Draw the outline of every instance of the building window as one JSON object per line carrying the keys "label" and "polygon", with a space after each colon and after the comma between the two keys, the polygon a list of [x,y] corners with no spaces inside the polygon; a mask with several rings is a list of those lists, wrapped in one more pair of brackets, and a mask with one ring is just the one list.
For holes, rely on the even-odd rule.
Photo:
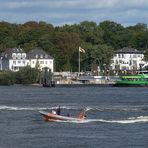
{"label": "building window", "polygon": [[42,53],[40,56],[41,60],[43,57]]}
{"label": "building window", "polygon": [[36,59],[38,59],[38,55],[36,53]]}
{"label": "building window", "polygon": [[14,69],[15,71],[19,69],[18,67],[14,67]]}
{"label": "building window", "polygon": [[18,59],[21,59],[21,53],[18,53],[17,56]]}
{"label": "building window", "polygon": [[26,57],[26,53],[22,53],[22,59],[25,59]]}
{"label": "building window", "polygon": [[32,64],[36,63],[34,62],[36,61],[32,61]]}
{"label": "building window", "polygon": [[40,61],[40,64],[44,64],[44,61]]}
{"label": "building window", "polygon": [[16,65],[16,61],[13,61],[13,64]]}
{"label": "building window", "polygon": [[46,60],[48,57],[47,53],[45,56]]}
{"label": "building window", "polygon": [[46,60],[45,62],[46,66],[48,63]]}
{"label": "building window", "polygon": [[5,54],[5,58],[9,57],[8,56],[8,54]]}
{"label": "building window", "polygon": [[21,62],[21,60],[18,60],[17,63],[20,64]]}
{"label": "building window", "polygon": [[13,53],[12,55],[12,59],[16,59],[16,53]]}

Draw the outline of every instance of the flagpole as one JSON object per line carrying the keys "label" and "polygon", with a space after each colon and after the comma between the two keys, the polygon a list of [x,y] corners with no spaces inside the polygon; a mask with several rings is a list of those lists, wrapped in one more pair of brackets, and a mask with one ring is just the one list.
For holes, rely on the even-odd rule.
{"label": "flagpole", "polygon": [[78,77],[80,73],[80,48],[79,46],[79,50],[78,61]]}

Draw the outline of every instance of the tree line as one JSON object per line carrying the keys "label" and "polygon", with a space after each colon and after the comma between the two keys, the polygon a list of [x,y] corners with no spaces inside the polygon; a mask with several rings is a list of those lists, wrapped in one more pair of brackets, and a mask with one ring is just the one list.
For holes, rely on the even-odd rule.
{"label": "tree line", "polygon": [[30,66],[27,66],[23,68],[19,71],[17,72],[9,71],[11,70],[0,71],[0,85],[6,85],[21,84],[27,85],[30,84],[39,83],[37,84],[42,83],[43,79],[43,75],[39,69],[35,68],[31,68]]}
{"label": "tree line", "polygon": [[23,24],[14,24],[6,22],[0,22],[0,53],[4,51],[8,48],[21,47],[27,52],[34,48],[39,47],[43,49],[55,59],[55,71],[72,71],[74,72],[78,71],[78,47],[80,46],[86,50],[85,54],[81,54],[81,70],[86,71],[91,71],[98,64],[103,71],[104,64],[109,66],[113,53],[116,50],[125,47],[130,47],[135,48],[142,51],[145,51],[145,60],[148,60],[148,31],[147,24],[139,23],[133,26],[125,27],[118,23],[111,21],[105,21],[98,24],[92,21],[84,21],[78,24],[58,26],[54,26],[51,24],[41,21],[39,22],[31,21]]}

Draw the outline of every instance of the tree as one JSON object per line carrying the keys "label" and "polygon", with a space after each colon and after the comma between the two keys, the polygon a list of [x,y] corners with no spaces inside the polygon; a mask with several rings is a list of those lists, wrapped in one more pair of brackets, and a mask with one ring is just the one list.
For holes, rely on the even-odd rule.
{"label": "tree", "polygon": [[1,71],[0,74],[0,85],[13,85],[15,81],[15,77],[14,72],[7,70],[9,71]]}
{"label": "tree", "polygon": [[21,70],[16,73],[16,83],[23,84],[29,84],[38,83],[39,81],[39,77],[40,71],[39,70],[35,68],[31,68],[30,66],[27,66],[21,69]]}
{"label": "tree", "polygon": [[56,69],[60,71],[66,70],[64,71],[70,71],[75,69],[73,63],[73,58],[75,62],[76,62],[78,58],[76,59],[74,58],[77,53],[78,56],[78,48],[81,44],[82,41],[81,40],[79,36],[79,34],[75,33],[61,32],[57,32],[55,38],[55,42],[54,42],[56,50],[55,48],[55,54],[56,54],[55,58],[56,64]]}
{"label": "tree", "polygon": [[115,48],[115,49],[119,47],[118,44],[118,43],[117,39],[120,38],[121,33],[124,34],[124,27],[120,24],[116,23],[112,21],[103,21],[105,22],[100,23],[100,27],[101,27],[104,33],[103,38],[106,44],[107,44]]}
{"label": "tree", "polygon": [[100,44],[103,43],[103,33],[102,29],[98,26],[97,25],[95,22],[91,22],[85,21],[83,22],[81,22],[79,26],[80,34],[83,40],[86,42],[90,43],[94,45],[96,44]]}
{"label": "tree", "polygon": [[148,61],[148,50],[147,48],[144,54],[144,60],[147,61]]}
{"label": "tree", "polygon": [[102,45],[94,46],[92,51],[91,54],[91,58],[92,56],[93,63],[97,64],[100,68],[101,70],[105,69],[104,64],[108,69],[111,61],[111,59],[113,55],[113,49],[112,47],[105,44]]}

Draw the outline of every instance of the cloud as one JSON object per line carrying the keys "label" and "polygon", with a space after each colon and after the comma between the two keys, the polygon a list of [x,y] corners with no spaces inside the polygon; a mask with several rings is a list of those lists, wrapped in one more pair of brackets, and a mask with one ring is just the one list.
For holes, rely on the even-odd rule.
{"label": "cloud", "polygon": [[12,22],[18,22],[20,23],[25,22],[31,20],[39,21],[40,20],[46,21],[54,24],[55,25],[67,23],[68,24],[74,23],[78,23],[85,20],[95,21],[98,23],[101,21],[107,20],[111,20],[128,25],[126,24],[135,24],[139,22],[146,23],[147,23],[148,13],[148,0],[128,0],[130,1],[124,0],[70,0],[12,0],[0,0],[0,19],[2,20],[6,20]]}
{"label": "cloud", "polygon": [[116,9],[121,8],[138,7],[148,7],[148,1],[146,0],[132,0],[128,1],[118,0],[87,0],[87,3],[86,0],[12,0],[14,1],[8,0],[4,0],[6,1],[0,1],[0,7],[3,8],[3,7],[6,9],[15,9],[31,7],[52,8],[59,9],[99,9],[112,8]]}

